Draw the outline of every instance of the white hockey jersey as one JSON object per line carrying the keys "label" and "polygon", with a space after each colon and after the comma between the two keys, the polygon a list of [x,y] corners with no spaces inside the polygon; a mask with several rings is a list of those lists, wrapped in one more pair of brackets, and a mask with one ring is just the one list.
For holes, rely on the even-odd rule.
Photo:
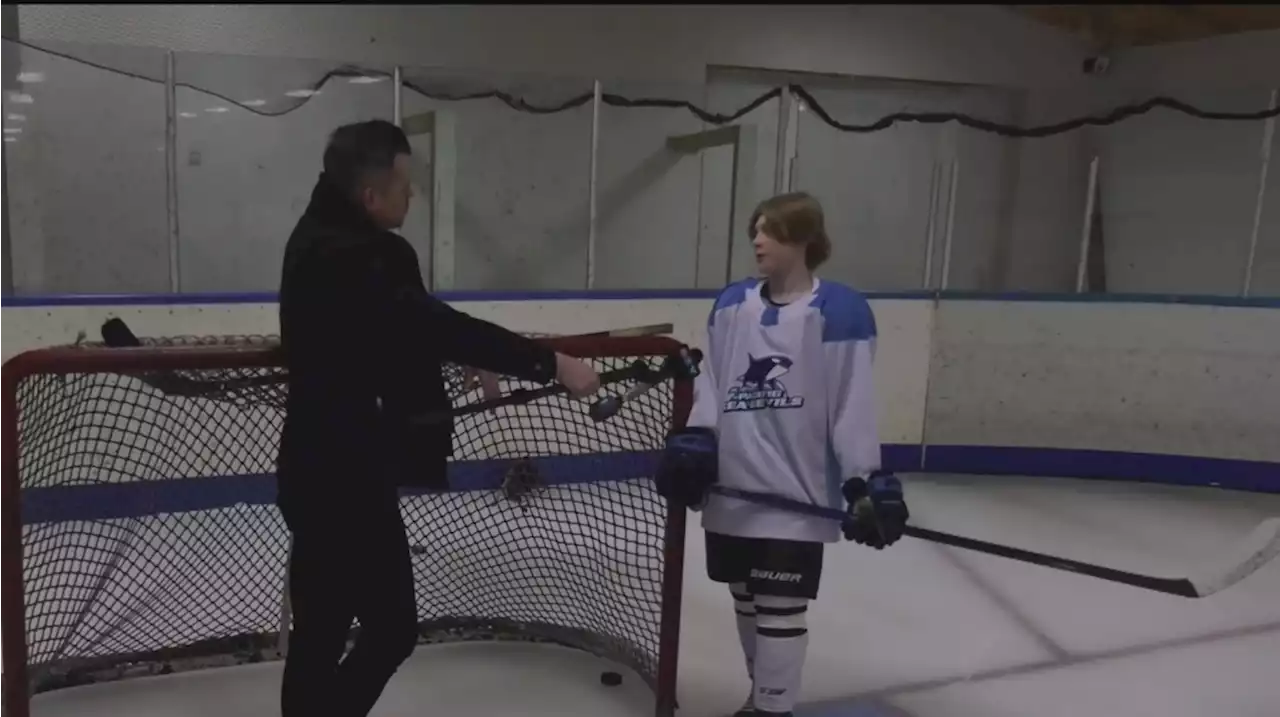
{"label": "white hockey jersey", "polygon": [[[729,285],[719,294],[711,313],[702,372],[695,382],[695,399],[688,425],[716,428],[719,442],[719,482],[725,486],[771,494],[844,510],[840,486],[848,477],[865,476],[880,466],[880,446],[877,432],[872,373],[876,336],[875,320],[868,302],[859,292],[838,283],[815,280],[811,294],[784,305],[774,304],[761,294],[762,280],[750,279]],[[735,536],[828,542],[838,541],[841,532],[836,522],[713,494],[702,512],[704,530]]]}

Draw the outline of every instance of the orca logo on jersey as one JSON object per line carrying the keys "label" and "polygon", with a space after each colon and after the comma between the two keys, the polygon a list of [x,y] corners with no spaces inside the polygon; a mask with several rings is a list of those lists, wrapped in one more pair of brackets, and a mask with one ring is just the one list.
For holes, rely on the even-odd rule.
{"label": "orca logo on jersey", "polygon": [[791,396],[780,379],[789,372],[793,364],[790,358],[780,355],[773,355],[757,358],[748,353],[748,367],[746,372],[737,378],[739,384],[730,387],[723,412],[754,411],[770,408],[798,408],[804,406],[804,398],[800,396]]}

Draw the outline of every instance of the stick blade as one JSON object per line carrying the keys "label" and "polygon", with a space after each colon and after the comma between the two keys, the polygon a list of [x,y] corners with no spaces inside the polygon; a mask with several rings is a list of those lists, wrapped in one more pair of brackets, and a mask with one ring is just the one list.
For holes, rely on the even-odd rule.
{"label": "stick blade", "polygon": [[674,329],[673,323],[664,323],[616,329],[590,334],[590,336],[613,337],[638,337],[647,336],[664,335],[672,333]]}
{"label": "stick blade", "polygon": [[1196,597],[1203,597],[1219,592],[1240,582],[1261,568],[1280,554],[1280,516],[1263,520],[1234,550],[1229,560],[1217,571],[1189,579],[1196,592]]}
{"label": "stick blade", "polygon": [[114,348],[127,347],[141,347],[142,343],[122,319],[115,317],[104,322],[100,330],[103,343],[108,347]]}

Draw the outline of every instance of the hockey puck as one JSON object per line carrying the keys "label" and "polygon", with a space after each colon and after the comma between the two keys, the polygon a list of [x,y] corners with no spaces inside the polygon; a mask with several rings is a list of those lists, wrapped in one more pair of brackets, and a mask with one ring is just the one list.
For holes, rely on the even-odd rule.
{"label": "hockey puck", "polygon": [[610,671],[605,671],[600,674],[600,682],[604,685],[614,687],[621,685],[623,681],[622,675],[616,672]]}

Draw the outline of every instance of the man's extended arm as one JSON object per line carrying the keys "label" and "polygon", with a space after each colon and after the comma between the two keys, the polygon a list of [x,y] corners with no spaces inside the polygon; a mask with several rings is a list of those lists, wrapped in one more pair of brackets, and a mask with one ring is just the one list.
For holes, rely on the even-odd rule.
{"label": "man's extended arm", "polygon": [[446,361],[541,383],[551,382],[557,375],[556,353],[534,340],[459,311],[428,293],[423,285],[415,254],[406,242],[401,253],[396,246],[364,247],[364,260],[334,269],[353,280],[347,286],[357,304],[362,305],[363,320],[373,331],[376,342],[383,350],[437,356]]}
{"label": "man's extended arm", "polygon": [[476,318],[457,310],[423,290],[402,286],[393,303],[397,317],[395,322],[414,334],[413,340],[429,342],[443,359],[460,364],[546,384],[556,377],[557,363],[555,352],[536,341],[484,320]]}

